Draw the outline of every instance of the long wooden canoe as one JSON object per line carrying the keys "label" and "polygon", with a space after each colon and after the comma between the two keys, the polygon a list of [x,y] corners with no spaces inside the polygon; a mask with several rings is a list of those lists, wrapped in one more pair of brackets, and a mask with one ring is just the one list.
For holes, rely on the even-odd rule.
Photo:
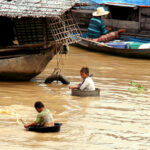
{"label": "long wooden canoe", "polygon": [[116,48],[109,46],[108,45],[97,42],[94,42],[89,40],[85,38],[81,38],[83,39],[76,44],[76,45],[82,48],[83,48],[93,51],[105,53],[113,55],[121,56],[125,57],[140,58],[150,59],[150,49],[137,49],[121,48]]}
{"label": "long wooden canoe", "polygon": [[[149,44],[150,42],[150,7],[148,6],[144,6],[144,0],[142,4],[141,1],[132,2],[133,4],[128,3],[128,2],[124,3],[120,3],[120,1],[119,0],[115,2],[104,2],[104,0],[102,1],[95,1],[97,2],[102,6],[106,8],[106,10],[109,10],[110,14],[107,16],[103,18],[103,20],[106,26],[112,28],[112,31],[116,31],[120,29],[126,29],[127,32],[121,35],[137,38],[148,39]],[[82,39],[82,41],[78,42],[78,46],[95,51],[116,55],[128,57],[143,58],[150,59],[150,48],[148,49],[125,49],[110,47],[106,45],[101,45],[103,44],[93,42],[86,39]],[[81,9],[73,9],[72,12],[77,21],[82,33],[85,34],[87,33],[90,20],[92,17],[92,13],[96,10],[98,6],[94,6],[96,7],[92,7],[84,8],[86,7],[81,7]],[[118,13],[120,12],[125,12],[123,13]],[[87,37],[85,36],[83,35],[83,37]]]}

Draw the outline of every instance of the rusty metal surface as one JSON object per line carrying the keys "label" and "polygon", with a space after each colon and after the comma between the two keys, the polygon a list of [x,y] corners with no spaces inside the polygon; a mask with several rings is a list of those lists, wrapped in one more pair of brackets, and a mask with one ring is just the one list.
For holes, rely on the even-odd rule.
{"label": "rusty metal surface", "polygon": [[73,6],[80,1],[78,0],[0,0],[0,16],[17,17],[51,17],[58,16],[62,14]]}

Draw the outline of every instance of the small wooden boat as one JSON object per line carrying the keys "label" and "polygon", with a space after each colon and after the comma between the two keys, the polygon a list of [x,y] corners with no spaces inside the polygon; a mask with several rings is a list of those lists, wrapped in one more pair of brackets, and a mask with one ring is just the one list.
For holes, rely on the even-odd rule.
{"label": "small wooden boat", "polygon": [[96,88],[95,91],[84,91],[77,89],[72,89],[72,91],[71,95],[74,96],[85,97],[89,97],[87,96],[91,97],[95,97],[100,96],[100,89]]}
{"label": "small wooden boat", "polygon": [[55,123],[55,125],[51,127],[37,127],[39,126],[31,127],[27,128],[28,131],[41,132],[42,133],[55,132],[59,132],[62,125],[62,123]]}
{"label": "small wooden boat", "polygon": [[[104,1],[105,0],[100,1],[94,0],[92,1],[99,3],[101,7],[102,5],[107,10],[109,10],[110,14],[106,16],[102,19],[107,27],[111,27],[112,31],[116,31],[119,29],[126,29],[126,33],[121,34],[121,37],[125,37],[125,41],[129,41],[130,42],[131,41],[127,39],[135,38],[135,41],[132,42],[150,43],[150,25],[149,27],[150,21],[150,8],[148,2],[143,0],[142,1],[135,1],[123,3],[122,4],[120,0],[116,0],[115,2],[108,1],[110,0]],[[141,49],[135,48],[129,46],[129,48],[117,48],[100,43],[90,41],[86,39],[86,34],[88,30],[88,26],[91,18],[92,18],[92,14],[97,8],[96,4],[94,8],[94,6],[91,8],[81,7],[81,9],[76,9],[72,10],[73,14],[76,19],[79,26],[83,35],[82,41],[79,41],[77,45],[83,48],[85,48],[94,51],[110,54],[128,57],[143,58],[150,59],[150,48],[145,49]],[[124,13],[119,13],[119,12],[123,12]]]}
{"label": "small wooden boat", "polygon": [[150,59],[150,48],[148,49],[137,49],[121,48],[116,48],[106,45],[108,44],[103,44],[101,43],[88,40],[86,38],[82,38],[82,41],[79,41],[77,45],[77,46],[87,49],[94,51],[101,52],[114,55],[122,56],[126,57],[141,58]]}

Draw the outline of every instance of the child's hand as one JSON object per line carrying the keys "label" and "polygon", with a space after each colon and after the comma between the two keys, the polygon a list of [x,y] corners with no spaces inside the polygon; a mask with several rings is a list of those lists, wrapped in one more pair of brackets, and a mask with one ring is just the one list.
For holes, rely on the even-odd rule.
{"label": "child's hand", "polygon": [[112,31],[112,28],[108,27],[105,28],[109,31]]}
{"label": "child's hand", "polygon": [[28,128],[28,125],[24,125],[25,128]]}
{"label": "child's hand", "polygon": [[72,89],[74,87],[70,86],[69,85],[69,89]]}

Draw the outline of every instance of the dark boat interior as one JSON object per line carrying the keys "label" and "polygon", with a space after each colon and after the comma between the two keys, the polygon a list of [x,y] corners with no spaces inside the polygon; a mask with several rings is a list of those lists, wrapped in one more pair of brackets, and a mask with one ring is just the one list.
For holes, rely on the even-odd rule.
{"label": "dark boat interior", "polygon": [[7,17],[0,17],[0,34],[1,32],[0,37],[0,47],[4,47],[8,46],[13,45],[13,41],[15,40],[15,30],[14,23],[12,19]]}

